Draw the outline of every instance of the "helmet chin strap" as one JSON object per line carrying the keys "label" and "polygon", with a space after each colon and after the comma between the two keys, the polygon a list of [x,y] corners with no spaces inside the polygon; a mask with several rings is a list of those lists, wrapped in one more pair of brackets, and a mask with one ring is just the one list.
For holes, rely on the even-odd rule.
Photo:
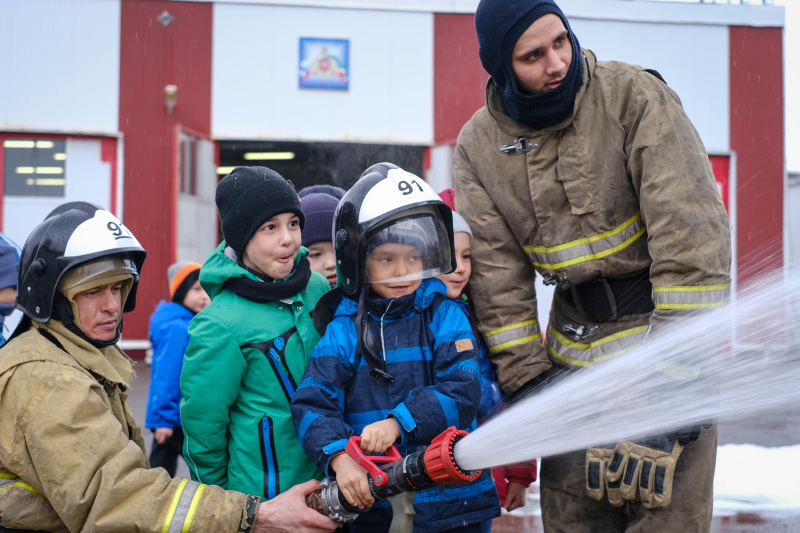
{"label": "helmet chin strap", "polygon": [[123,320],[121,319],[116,331],[115,337],[111,340],[105,341],[89,338],[85,333],[75,322],[72,306],[65,296],[61,292],[56,291],[54,298],[52,318],[61,321],[68,330],[97,348],[103,348],[116,344],[119,340],[121,335]]}
{"label": "helmet chin strap", "polygon": [[380,348],[376,339],[369,325],[366,311],[366,294],[368,291],[368,286],[363,286],[360,291],[358,303],[358,308],[355,322],[358,340],[358,347],[360,347],[362,355],[368,364],[371,370],[369,375],[387,383],[394,383],[394,377],[387,372],[385,363],[380,355]]}

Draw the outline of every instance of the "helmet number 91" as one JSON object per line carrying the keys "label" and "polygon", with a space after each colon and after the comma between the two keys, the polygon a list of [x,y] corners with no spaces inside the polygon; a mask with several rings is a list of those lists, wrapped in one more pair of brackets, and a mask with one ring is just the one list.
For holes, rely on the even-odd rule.
{"label": "helmet number 91", "polygon": [[125,227],[120,225],[112,221],[108,221],[107,226],[108,230],[112,232],[116,240],[128,238],[133,238],[129,231]]}
{"label": "helmet number 91", "polygon": [[411,183],[403,180],[398,182],[398,188],[402,193],[404,195],[408,195],[413,193],[414,191],[412,184],[417,186],[419,188],[419,192],[423,192],[423,188],[421,186],[416,180],[412,180]]}

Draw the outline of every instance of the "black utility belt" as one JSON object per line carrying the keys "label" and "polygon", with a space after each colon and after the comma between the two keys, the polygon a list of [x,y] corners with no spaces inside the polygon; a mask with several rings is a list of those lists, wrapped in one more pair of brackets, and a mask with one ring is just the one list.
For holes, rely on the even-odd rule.
{"label": "black utility belt", "polygon": [[649,313],[655,310],[652,295],[652,284],[649,280],[649,269],[624,278],[597,277],[567,289],[558,288],[558,293],[565,301],[574,305],[585,319],[594,322],[603,322],[616,321],[619,317],[627,315]]}

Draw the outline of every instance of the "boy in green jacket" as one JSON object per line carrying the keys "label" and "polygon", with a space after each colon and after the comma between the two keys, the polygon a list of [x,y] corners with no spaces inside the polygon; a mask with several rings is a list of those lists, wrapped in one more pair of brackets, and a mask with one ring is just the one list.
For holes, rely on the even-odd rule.
{"label": "boy in green jacket", "polygon": [[263,167],[238,167],[217,186],[216,199],[225,240],[209,257],[200,271],[200,283],[212,299],[210,304],[192,320],[189,329],[190,339],[181,373],[181,417],[185,436],[184,455],[194,480],[271,499],[294,485],[323,475],[302,450],[292,423],[290,402],[319,337],[310,315],[318,299],[330,288],[326,278],[310,269],[307,249],[301,246],[301,230],[305,222],[300,200],[292,184],[275,172]]}

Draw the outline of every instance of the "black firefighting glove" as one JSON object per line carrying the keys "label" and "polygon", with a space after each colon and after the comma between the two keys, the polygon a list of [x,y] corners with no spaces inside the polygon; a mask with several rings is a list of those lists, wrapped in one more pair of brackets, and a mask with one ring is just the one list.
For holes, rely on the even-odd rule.
{"label": "black firefighting glove", "polygon": [[[674,474],[678,459],[685,445],[699,437],[702,426],[698,425],[684,429],[635,441],[621,441],[612,449],[608,447],[587,449],[586,462],[587,490],[590,497],[600,501],[606,492],[609,502],[614,506],[622,506],[625,501],[641,501],[644,507],[651,509],[669,506],[671,499]],[[711,423],[704,423],[702,427],[711,428]]]}

